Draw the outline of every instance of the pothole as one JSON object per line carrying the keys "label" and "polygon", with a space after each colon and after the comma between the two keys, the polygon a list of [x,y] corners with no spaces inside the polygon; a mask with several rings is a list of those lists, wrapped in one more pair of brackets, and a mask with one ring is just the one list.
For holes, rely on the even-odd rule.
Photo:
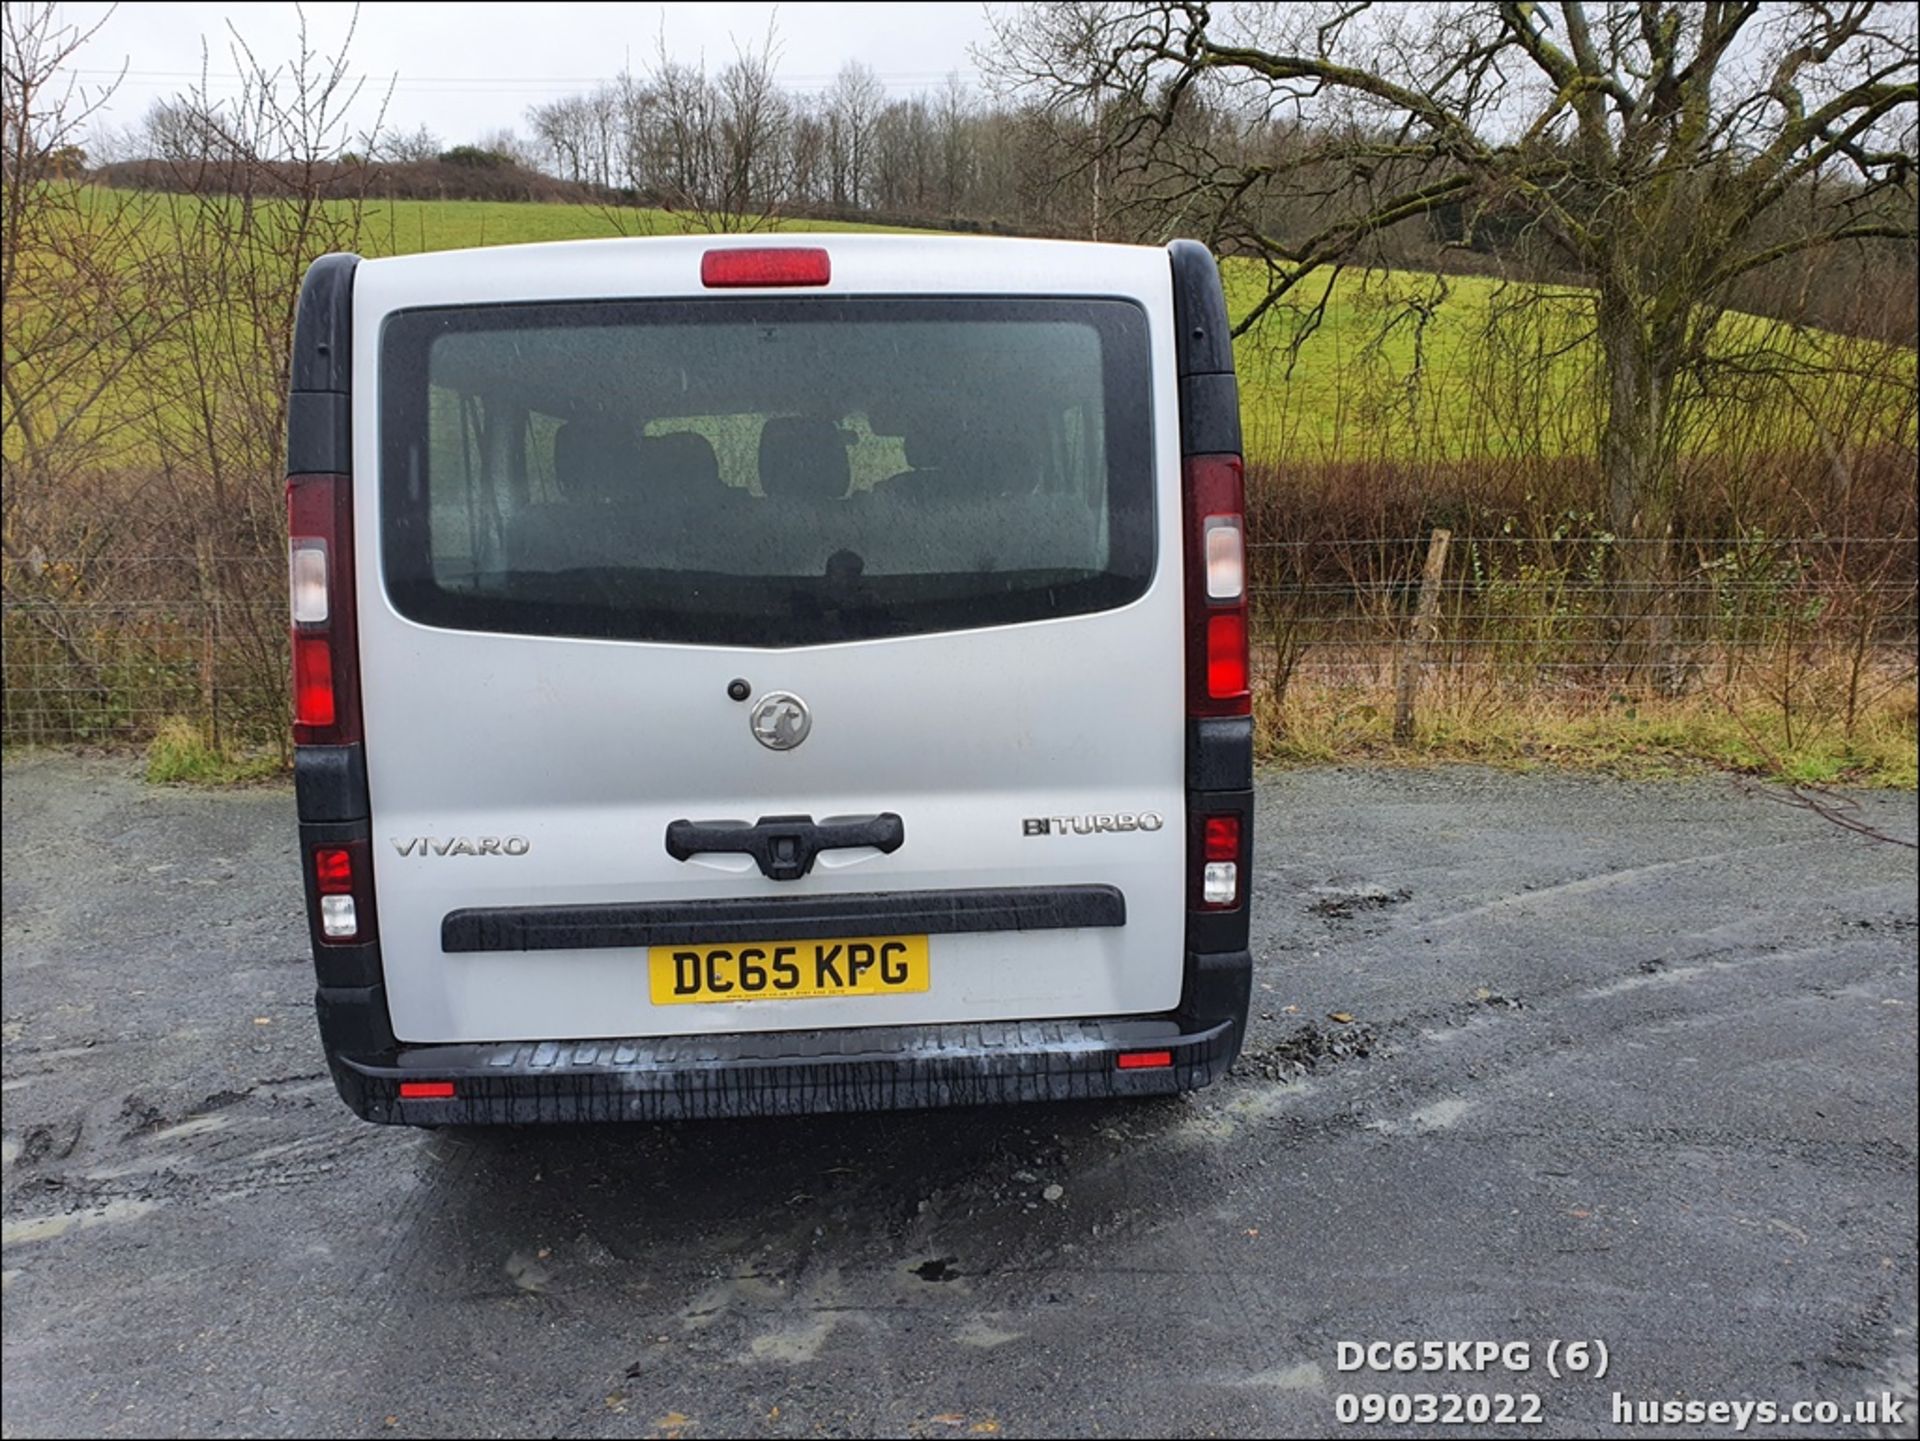
{"label": "pothole", "polygon": [[920,1280],[932,1283],[940,1283],[957,1279],[961,1274],[954,1266],[957,1257],[948,1256],[928,1260],[909,1269]]}
{"label": "pothole", "polygon": [[1307,909],[1329,920],[1350,919],[1360,912],[1387,908],[1411,900],[1411,892],[1404,888],[1390,890],[1375,885],[1347,886],[1322,885],[1312,889],[1316,898]]}
{"label": "pothole", "polygon": [[1377,1027],[1363,1022],[1333,1026],[1307,1025],[1276,1041],[1243,1051],[1235,1067],[1272,1080],[1289,1080],[1350,1059],[1368,1057],[1377,1047],[1380,1039]]}

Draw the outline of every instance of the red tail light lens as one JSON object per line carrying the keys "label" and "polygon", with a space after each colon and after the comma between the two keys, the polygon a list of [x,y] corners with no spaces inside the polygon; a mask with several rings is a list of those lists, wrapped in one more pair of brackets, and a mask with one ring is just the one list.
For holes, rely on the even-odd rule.
{"label": "red tail light lens", "polygon": [[1247,626],[1244,609],[1226,613],[1210,614],[1207,619],[1207,697],[1213,701],[1242,701],[1249,695]]}
{"label": "red tail light lens", "polygon": [[360,740],[356,618],[353,591],[351,487],[347,476],[301,475],[287,481],[295,743],[302,745],[339,745]]}
{"label": "red tail light lens", "polygon": [[316,729],[332,728],[336,721],[336,710],[332,652],[327,636],[295,633],[293,639],[295,701],[295,725]]}
{"label": "red tail light lens", "polygon": [[323,894],[347,894],[353,889],[353,870],[350,853],[342,848],[322,848],[314,851],[314,866],[317,889]]}
{"label": "red tail light lens", "polygon": [[701,283],[710,288],[827,285],[831,275],[830,257],[826,249],[805,247],[762,248],[710,250],[702,254]]}
{"label": "red tail light lens", "polygon": [[1237,815],[1207,816],[1203,826],[1203,851],[1205,861],[1237,861],[1240,849],[1240,819]]}
{"label": "red tail light lens", "polygon": [[1238,716],[1250,713],[1250,689],[1244,525],[1244,483],[1241,458],[1233,453],[1187,457],[1183,475],[1186,543],[1186,600],[1188,635],[1188,714],[1197,717]]}

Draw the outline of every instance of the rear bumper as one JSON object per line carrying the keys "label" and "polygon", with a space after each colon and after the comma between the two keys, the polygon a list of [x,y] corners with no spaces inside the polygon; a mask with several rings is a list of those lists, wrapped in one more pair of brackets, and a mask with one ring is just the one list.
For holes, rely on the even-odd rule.
{"label": "rear bumper", "polygon": [[[367,1121],[418,1125],[556,1123],[749,1117],[1162,1095],[1206,1086],[1225,1072],[1239,1052],[1245,1020],[1249,958],[1241,954],[1189,958],[1187,1001],[1178,1012],[1157,1016],[554,1042],[414,1045],[390,1041],[381,989],[319,992],[321,1029],[336,1086],[350,1108]],[[404,1081],[452,1082],[451,1099],[401,1098]],[[1121,1069],[1121,1053],[1167,1051],[1167,1065]]]}

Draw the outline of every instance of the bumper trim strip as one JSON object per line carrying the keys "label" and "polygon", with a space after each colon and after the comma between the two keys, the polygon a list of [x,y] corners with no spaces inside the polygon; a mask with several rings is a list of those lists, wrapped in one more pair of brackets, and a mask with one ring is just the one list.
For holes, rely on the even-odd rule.
{"label": "bumper trim strip", "polygon": [[949,934],[1125,926],[1126,908],[1123,892],[1110,885],[873,892],[810,896],[651,903],[460,909],[442,919],[441,945],[446,953],[622,948],[777,939],[804,940],[876,934]]}

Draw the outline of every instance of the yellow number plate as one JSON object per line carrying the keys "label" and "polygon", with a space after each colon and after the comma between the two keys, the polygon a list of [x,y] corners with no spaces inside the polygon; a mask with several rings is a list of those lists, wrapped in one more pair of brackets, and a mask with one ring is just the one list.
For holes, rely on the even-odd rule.
{"label": "yellow number plate", "polygon": [[859,996],[928,991],[929,985],[928,937],[921,936],[750,942],[720,946],[710,945],[650,946],[649,972],[651,999],[656,1004]]}

